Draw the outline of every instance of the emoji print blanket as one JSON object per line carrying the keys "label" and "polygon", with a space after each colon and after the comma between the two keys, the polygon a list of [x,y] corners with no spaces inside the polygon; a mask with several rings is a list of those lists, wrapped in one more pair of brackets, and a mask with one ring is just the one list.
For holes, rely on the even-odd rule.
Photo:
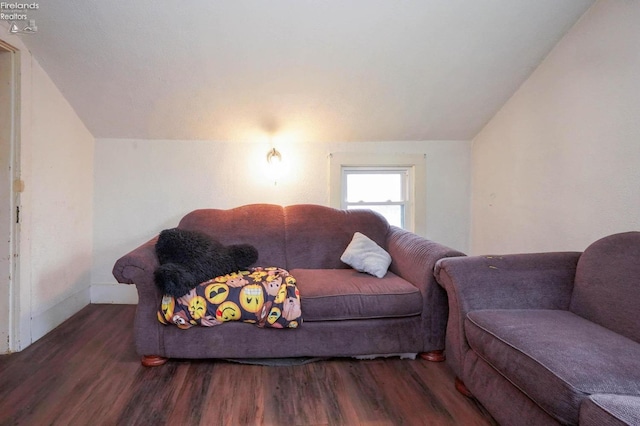
{"label": "emoji print blanket", "polygon": [[259,327],[284,328],[298,328],[302,322],[300,297],[295,278],[286,270],[275,267],[256,267],[246,271],[240,271],[217,277],[202,283],[185,295],[179,298],[167,295],[163,297],[158,316],[159,321],[166,325],[173,324],[182,329],[187,329],[193,326],[214,326],[229,321],[241,321],[255,324]]}

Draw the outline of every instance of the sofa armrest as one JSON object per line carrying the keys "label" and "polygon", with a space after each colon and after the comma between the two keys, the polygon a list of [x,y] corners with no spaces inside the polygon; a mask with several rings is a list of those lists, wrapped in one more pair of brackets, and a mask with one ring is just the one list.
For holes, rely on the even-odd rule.
{"label": "sofa armrest", "polygon": [[134,330],[136,350],[139,355],[163,355],[162,336],[164,326],[157,320],[157,312],[161,305],[162,293],[159,287],[155,285],[154,273],[159,264],[155,250],[157,236],[117,260],[113,268],[112,273],[118,282],[126,284],[135,284],[138,295],[138,302],[136,312],[136,318],[134,322]]}
{"label": "sofa armrest", "polygon": [[161,296],[160,291],[155,284],[154,279],[154,271],[159,265],[155,250],[155,245],[157,236],[133,250],[116,261],[112,271],[114,276],[119,283],[130,284],[135,284],[137,289],[140,300],[151,298],[160,300]]}
{"label": "sofa armrest", "polygon": [[464,320],[469,311],[485,309],[568,309],[571,297],[576,268],[581,252],[553,252],[549,253],[514,254],[497,256],[475,256],[462,258],[442,259],[436,265],[434,273],[439,284],[446,289],[449,303],[449,313],[446,343],[447,358],[455,373],[460,376],[464,354],[469,348],[464,335]]}
{"label": "sofa armrest", "polygon": [[446,293],[437,283],[433,273],[436,262],[444,257],[465,256],[462,252],[457,251],[438,243],[419,236],[411,232],[392,226],[387,236],[386,243],[386,249],[392,257],[392,262],[390,266],[390,271],[416,286],[420,291],[423,299],[422,320],[422,329],[424,333],[424,352],[444,349],[444,340],[448,311]]}

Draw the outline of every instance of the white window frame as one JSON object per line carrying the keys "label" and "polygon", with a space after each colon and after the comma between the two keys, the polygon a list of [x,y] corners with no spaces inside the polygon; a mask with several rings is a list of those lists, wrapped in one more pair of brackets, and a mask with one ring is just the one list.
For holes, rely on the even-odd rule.
{"label": "white window frame", "polygon": [[407,199],[409,212],[405,211],[404,229],[411,231],[422,236],[426,236],[426,154],[365,153],[333,153],[329,154],[330,182],[329,195],[331,208],[345,208],[343,202],[343,168],[368,168],[373,170],[387,168],[408,169]]}
{"label": "white window frame", "polygon": [[[343,166],[341,169],[342,178],[341,187],[341,208],[346,210],[350,207],[365,208],[369,206],[402,206],[401,228],[407,229],[408,224],[412,222],[411,218],[413,217],[412,196],[410,189],[413,185],[412,180],[412,167],[404,166],[379,166],[375,167],[369,166]],[[401,199],[397,200],[375,201],[357,201],[349,202],[347,198],[348,192],[348,176],[357,174],[392,174],[401,176],[400,189]]]}

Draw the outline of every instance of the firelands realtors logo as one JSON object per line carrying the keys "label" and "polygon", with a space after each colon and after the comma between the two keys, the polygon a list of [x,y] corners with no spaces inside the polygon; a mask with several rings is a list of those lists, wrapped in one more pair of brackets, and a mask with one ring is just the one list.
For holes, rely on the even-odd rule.
{"label": "firelands realtors logo", "polygon": [[8,21],[10,25],[9,29],[9,33],[16,34],[20,33],[31,34],[37,32],[37,27],[35,21],[32,16],[33,12],[39,9],[39,3],[28,3],[6,2],[2,1],[0,4],[0,20]]}

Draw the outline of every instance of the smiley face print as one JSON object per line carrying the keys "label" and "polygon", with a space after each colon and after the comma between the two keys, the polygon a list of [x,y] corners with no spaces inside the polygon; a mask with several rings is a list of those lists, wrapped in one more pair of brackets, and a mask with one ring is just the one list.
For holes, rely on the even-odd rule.
{"label": "smiley face print", "polygon": [[267,294],[271,296],[277,296],[279,290],[282,283],[282,278],[278,277],[274,278],[272,277],[268,277],[266,281],[264,283],[266,290]]}
{"label": "smiley face print", "polygon": [[289,321],[293,321],[301,317],[301,304],[298,299],[293,297],[288,297],[284,302],[282,310],[282,315],[285,319]]}
{"label": "smiley face print", "polygon": [[240,271],[213,278],[200,284],[178,299],[167,295],[161,299],[161,305],[157,313],[158,321],[166,325],[172,324],[184,329],[194,326],[212,327],[230,321],[252,322],[258,327],[277,328],[298,328],[302,323],[301,300],[296,281],[286,270],[275,267],[259,267],[244,271]]}
{"label": "smiley face print", "polygon": [[268,323],[272,325],[281,317],[281,310],[277,307],[273,307],[270,311],[267,318]]}
{"label": "smiley face print", "polygon": [[206,313],[207,308],[207,304],[206,299],[200,296],[197,296],[192,298],[189,302],[188,309],[191,316],[195,321],[203,317]]}
{"label": "smiley face print", "polygon": [[186,313],[182,311],[178,312],[176,312],[171,319],[171,322],[181,329],[187,329],[191,327],[191,325],[188,320]]}
{"label": "smiley face print", "polygon": [[235,321],[240,320],[242,314],[240,309],[236,303],[230,301],[226,301],[219,305],[216,311],[216,320],[219,322]]}
{"label": "smiley face print", "polygon": [[287,296],[287,286],[284,284],[279,287],[274,303],[283,303],[285,299]]}
{"label": "smiley face print", "polygon": [[208,301],[213,304],[218,305],[225,301],[227,299],[229,292],[229,288],[226,284],[217,282],[208,285],[205,290],[205,296]]}
{"label": "smiley face print", "polygon": [[248,312],[255,313],[259,312],[261,310],[264,303],[264,291],[262,285],[258,284],[244,286],[240,292],[239,299],[240,299],[240,303],[243,309]]}
{"label": "smiley face print", "polygon": [[161,308],[160,312],[163,318],[167,321],[171,321],[174,312],[175,306],[175,301],[174,297],[168,295],[164,295],[162,299]]}

